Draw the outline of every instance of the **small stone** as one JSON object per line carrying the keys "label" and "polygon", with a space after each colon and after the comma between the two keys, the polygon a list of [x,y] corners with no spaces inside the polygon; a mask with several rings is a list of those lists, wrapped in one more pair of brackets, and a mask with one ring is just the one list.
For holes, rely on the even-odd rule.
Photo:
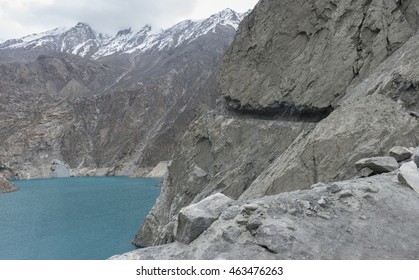
{"label": "small stone", "polygon": [[262,222],[258,219],[254,219],[250,221],[247,224],[247,229],[252,232],[253,231],[257,230],[262,224]]}
{"label": "small stone", "polygon": [[321,212],[317,214],[318,216],[324,219],[329,220],[331,219],[331,216],[327,213],[323,213]]}
{"label": "small stone", "polygon": [[249,214],[252,212],[257,211],[255,210],[259,209],[259,205],[253,204],[245,204],[247,205],[243,205],[243,211]]}
{"label": "small stone", "polygon": [[374,197],[369,194],[367,194],[363,196],[364,199],[369,200],[375,200]]}
{"label": "small stone", "polygon": [[341,191],[343,189],[336,184],[333,184],[331,185],[328,187],[327,186],[327,190],[331,192],[332,193],[336,193]]}
{"label": "small stone", "polygon": [[403,164],[398,175],[398,178],[401,183],[407,186],[408,186],[414,190],[418,193],[419,193],[419,171],[417,166],[414,161]]}
{"label": "small stone", "polygon": [[303,208],[307,209],[311,209],[312,207],[311,208],[311,203],[308,201],[303,200],[299,202],[301,203],[300,204]]}
{"label": "small stone", "polygon": [[339,196],[340,199],[351,197],[353,196],[353,193],[349,190],[345,190],[341,192]]}
{"label": "small stone", "polygon": [[292,215],[296,215],[298,211],[297,210],[296,208],[290,208],[289,210],[288,208],[288,213]]}
{"label": "small stone", "polygon": [[390,156],[394,157],[398,162],[400,162],[408,159],[411,158],[411,157],[413,153],[408,149],[404,147],[398,146],[394,147],[390,150]]}
{"label": "small stone", "polygon": [[367,217],[365,215],[361,215],[359,218],[362,220],[367,220]]}
{"label": "small stone", "polygon": [[368,193],[378,193],[379,191],[379,189],[377,187],[373,186],[365,186],[361,189],[365,192]]}
{"label": "small stone", "polygon": [[356,162],[355,165],[358,171],[362,170],[362,169],[367,167],[379,174],[383,173],[387,173],[399,168],[399,164],[398,163],[394,157],[375,157],[371,158],[368,158],[362,159]]}
{"label": "small stone", "polygon": [[240,225],[247,225],[248,221],[248,219],[244,218],[246,217],[240,216],[236,218],[236,223]]}
{"label": "small stone", "polygon": [[362,169],[358,172],[358,176],[362,178],[370,177],[371,176],[375,174],[375,172],[371,169],[367,167],[366,167]]}
{"label": "small stone", "polygon": [[325,196],[323,196],[318,200],[318,204],[323,207],[326,207],[327,205],[327,200]]}

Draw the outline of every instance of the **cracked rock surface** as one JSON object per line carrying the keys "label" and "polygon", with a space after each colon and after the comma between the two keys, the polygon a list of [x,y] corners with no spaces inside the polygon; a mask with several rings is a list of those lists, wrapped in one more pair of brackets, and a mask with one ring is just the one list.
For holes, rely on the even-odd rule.
{"label": "cracked rock surface", "polygon": [[405,17],[406,12],[412,13],[399,1],[391,0],[320,1],[288,0],[281,1],[261,0],[255,9],[241,24],[233,44],[224,59],[220,81],[223,95],[227,100],[231,107],[248,111],[256,110],[283,109],[286,104],[293,104],[300,109],[302,105],[307,111],[333,106],[344,94],[348,86],[357,84],[367,77],[369,73],[402,45],[415,33],[409,22],[413,23],[416,19],[413,14],[409,18]]}
{"label": "cracked rock surface", "polygon": [[389,173],[368,178],[346,181],[326,185],[309,190],[284,193],[278,195],[265,197],[246,202],[237,202],[223,211],[220,217],[204,232],[188,245],[176,242],[170,244],[142,249],[113,257],[113,259],[415,259],[419,258],[419,195],[411,189],[399,183],[395,174]]}

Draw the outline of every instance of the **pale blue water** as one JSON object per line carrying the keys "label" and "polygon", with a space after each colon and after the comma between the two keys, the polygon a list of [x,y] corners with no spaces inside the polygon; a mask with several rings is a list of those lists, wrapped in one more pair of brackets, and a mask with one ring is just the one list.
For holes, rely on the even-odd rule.
{"label": "pale blue water", "polygon": [[144,179],[120,177],[88,177],[86,178],[73,178],[17,181],[13,182],[20,190],[14,193],[0,195],[0,259],[6,260],[21,259],[38,260],[53,260],[58,259],[73,260],[105,259],[113,255],[136,249],[130,243],[139,227],[154,204],[161,188],[157,187],[161,179]]}

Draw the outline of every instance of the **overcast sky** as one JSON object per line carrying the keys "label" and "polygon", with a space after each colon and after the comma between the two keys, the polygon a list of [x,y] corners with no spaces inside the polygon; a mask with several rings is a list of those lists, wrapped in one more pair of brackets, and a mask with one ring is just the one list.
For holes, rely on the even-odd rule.
{"label": "overcast sky", "polygon": [[122,28],[132,27],[135,31],[147,24],[151,24],[154,27],[166,28],[185,19],[202,19],[226,8],[231,8],[239,12],[243,12],[254,7],[258,0],[68,0],[0,0],[0,40],[15,38],[60,27],[70,27],[81,21],[90,24],[95,30],[112,35]]}

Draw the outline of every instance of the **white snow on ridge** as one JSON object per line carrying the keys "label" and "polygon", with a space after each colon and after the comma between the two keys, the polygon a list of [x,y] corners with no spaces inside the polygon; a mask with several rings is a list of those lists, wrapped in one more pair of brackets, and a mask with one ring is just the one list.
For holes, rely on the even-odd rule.
{"label": "white snow on ridge", "polygon": [[189,43],[210,32],[215,32],[217,26],[230,26],[236,29],[246,14],[237,13],[230,9],[226,9],[206,19],[194,21],[190,20],[186,20],[179,23],[170,28],[156,32],[148,24],[138,32],[134,32],[130,29],[121,30],[115,37],[99,34],[90,28],[87,24],[79,23],[74,27],[70,28],[58,28],[37,34],[29,35],[19,39],[11,40],[4,42],[0,42],[0,49],[17,49],[22,48],[29,49],[39,47],[46,47],[51,50],[57,50],[70,53],[84,57],[88,56],[94,59],[119,53],[124,53],[145,52],[154,49],[159,50],[177,47]]}

